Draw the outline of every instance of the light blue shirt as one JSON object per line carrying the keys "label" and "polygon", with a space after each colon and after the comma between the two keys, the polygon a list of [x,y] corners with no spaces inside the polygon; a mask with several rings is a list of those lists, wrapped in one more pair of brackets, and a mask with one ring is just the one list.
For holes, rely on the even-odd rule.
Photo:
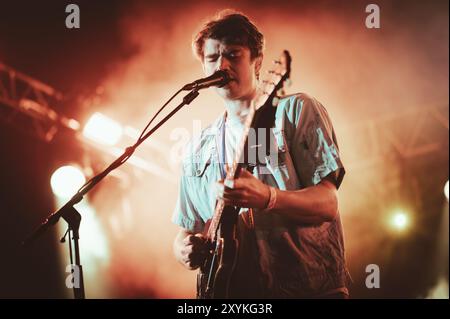
{"label": "light blue shirt", "polygon": [[[332,172],[336,172],[338,188],[344,175],[343,166],[339,157],[337,144],[334,140],[334,132],[326,110],[319,102],[305,94],[298,94],[281,99],[277,108],[275,126],[271,131],[272,139],[276,144],[271,155],[266,157],[266,165],[255,170],[254,175],[268,185],[284,190],[294,190],[318,184],[322,179]],[[192,139],[187,146],[182,163],[182,171],[178,198],[172,221],[176,224],[192,232],[201,232],[206,221],[212,217],[216,201],[215,190],[215,183],[221,179],[219,151],[220,141],[216,138],[220,133],[224,120],[224,113],[213,123],[202,131],[200,135]]]}
{"label": "light blue shirt", "polygon": [[[254,256],[259,266],[260,276],[264,281],[265,296],[278,297],[297,297],[315,295],[338,289],[345,291],[348,278],[348,273],[345,264],[343,234],[339,215],[332,221],[316,225],[298,225],[287,217],[256,210],[251,212],[254,217],[254,227],[245,229],[255,235],[258,253]],[[331,173],[338,189],[346,172],[339,156],[338,146],[332,124],[327,112],[319,101],[303,93],[282,98],[277,107],[274,127],[270,129],[271,139],[271,153],[261,158],[261,165],[257,165],[253,174],[266,184],[282,190],[297,190],[316,185]],[[220,166],[219,149],[221,145],[218,139],[225,119],[224,114],[189,142],[182,164],[182,171],[179,189],[179,194],[172,220],[176,224],[193,233],[202,232],[206,221],[213,216],[216,199],[216,182],[222,178]],[[241,217],[248,215],[248,209],[241,209]]]}

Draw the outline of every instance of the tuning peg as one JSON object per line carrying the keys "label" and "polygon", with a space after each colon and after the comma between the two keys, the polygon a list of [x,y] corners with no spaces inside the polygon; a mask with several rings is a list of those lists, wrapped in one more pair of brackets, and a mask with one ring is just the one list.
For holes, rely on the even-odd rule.
{"label": "tuning peg", "polygon": [[279,98],[275,96],[272,100],[272,105],[273,107],[277,107],[278,104],[280,99]]}

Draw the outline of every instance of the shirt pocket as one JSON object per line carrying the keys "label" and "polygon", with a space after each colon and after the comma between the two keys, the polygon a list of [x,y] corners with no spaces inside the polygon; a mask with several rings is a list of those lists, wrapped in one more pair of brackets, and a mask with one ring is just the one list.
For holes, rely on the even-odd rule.
{"label": "shirt pocket", "polygon": [[[189,192],[192,198],[195,198],[196,210],[201,214],[212,211],[215,200],[215,189],[211,187],[211,183],[214,181],[215,177],[213,174],[213,169],[210,169],[211,163],[210,157],[205,160],[198,156],[194,155],[194,156],[187,158],[183,166],[184,175],[189,184]],[[204,222],[208,219],[205,216],[202,216]]]}
{"label": "shirt pocket", "polygon": [[191,157],[187,158],[183,166],[184,175],[190,177],[195,177],[200,178],[204,176],[207,168],[210,164],[211,162],[210,157],[205,158],[201,158],[203,157],[199,155],[192,155]]}

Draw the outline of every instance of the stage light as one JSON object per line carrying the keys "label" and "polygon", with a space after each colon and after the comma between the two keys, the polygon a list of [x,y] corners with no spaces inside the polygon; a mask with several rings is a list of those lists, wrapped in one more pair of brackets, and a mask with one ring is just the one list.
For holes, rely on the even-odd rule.
{"label": "stage light", "polygon": [[63,166],[59,168],[52,174],[50,182],[53,193],[58,197],[64,198],[68,198],[75,194],[75,193],[85,182],[85,177],[81,170],[73,166]]}
{"label": "stage light", "polygon": [[102,144],[111,145],[115,145],[120,139],[123,133],[123,130],[122,126],[113,120],[100,113],[94,113],[88,121],[85,126],[83,130],[83,135],[88,138],[94,141]]}
{"label": "stage light", "polygon": [[444,193],[446,197],[447,201],[449,201],[449,182],[448,179],[444,187]]}
{"label": "stage light", "polygon": [[403,231],[404,230],[408,227],[410,223],[410,219],[408,214],[405,212],[401,210],[396,210],[396,212],[395,210],[391,216],[390,223],[390,224],[393,228],[399,231]]}

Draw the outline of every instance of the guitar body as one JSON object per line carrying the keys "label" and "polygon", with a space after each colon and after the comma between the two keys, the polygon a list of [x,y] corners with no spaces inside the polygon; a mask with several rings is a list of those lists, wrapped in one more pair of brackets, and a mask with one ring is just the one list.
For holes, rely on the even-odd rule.
{"label": "guitar body", "polygon": [[[201,268],[197,276],[197,299],[220,299],[229,298],[229,287],[232,276],[237,260],[238,247],[239,243],[236,237],[236,223],[238,215],[240,209],[229,206],[225,206],[220,223],[216,241],[210,243],[210,250],[204,264]],[[209,223],[207,223],[205,231],[206,233],[209,227]]]}

